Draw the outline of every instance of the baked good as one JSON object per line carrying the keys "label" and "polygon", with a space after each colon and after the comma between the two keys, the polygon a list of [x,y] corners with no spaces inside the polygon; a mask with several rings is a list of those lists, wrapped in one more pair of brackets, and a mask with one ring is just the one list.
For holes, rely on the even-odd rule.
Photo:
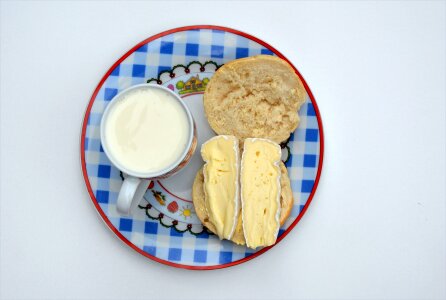
{"label": "baked good", "polygon": [[[205,206],[205,197],[203,185],[204,181],[203,170],[202,168],[197,172],[192,189],[192,198],[196,213],[201,222],[212,232],[216,232],[215,226],[210,222]],[[280,162],[281,178],[280,176],[281,188],[281,196],[280,201],[281,205],[280,216],[279,220],[281,225],[283,225],[290,214],[294,203],[293,195],[287,170],[283,162]],[[231,240],[235,243],[241,245],[245,245],[245,241],[242,224],[241,213],[239,213],[238,222]]]}
{"label": "baked good", "polygon": [[281,143],[289,138],[291,132],[295,130],[299,123],[298,110],[305,100],[305,90],[299,78],[292,67],[285,61],[277,57],[268,55],[260,55],[231,61],[220,67],[212,77],[207,85],[203,98],[205,112],[210,125],[217,134],[226,135],[234,135],[241,140],[252,137],[265,138]]}

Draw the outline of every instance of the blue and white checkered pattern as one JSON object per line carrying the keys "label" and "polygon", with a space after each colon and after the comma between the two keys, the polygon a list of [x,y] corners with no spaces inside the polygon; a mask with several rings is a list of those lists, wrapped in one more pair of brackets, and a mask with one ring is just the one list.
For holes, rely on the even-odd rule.
{"label": "blue and white checkered pattern", "polygon": [[[121,217],[116,210],[116,200],[122,181],[119,175],[119,170],[112,165],[101,148],[99,127],[103,111],[111,99],[120,91],[130,86],[145,82],[150,78],[156,78],[161,71],[168,70],[179,63],[185,65],[192,61],[204,62],[210,60],[220,64],[239,58],[261,54],[273,55],[272,51],[245,37],[219,30],[201,29],[178,32],[167,35],[145,44],[134,52],[115,68],[99,90],[88,117],[85,140],[85,157],[89,183],[99,205],[113,225],[120,233],[138,248],[160,259],[179,264],[197,266],[212,266],[230,263],[250,255],[255,251],[234,244],[228,241],[220,241],[216,236],[203,233],[197,236],[193,235],[188,232],[180,233],[173,228],[165,228],[157,220],[148,219],[143,210],[138,210],[132,217]],[[320,146],[320,134],[315,110],[308,96],[306,101],[299,113],[301,121],[299,127],[292,135],[289,144],[292,154],[287,166],[295,199],[295,203],[289,218],[281,229],[279,234],[283,233],[298,216],[308,199],[313,187],[318,167]]]}

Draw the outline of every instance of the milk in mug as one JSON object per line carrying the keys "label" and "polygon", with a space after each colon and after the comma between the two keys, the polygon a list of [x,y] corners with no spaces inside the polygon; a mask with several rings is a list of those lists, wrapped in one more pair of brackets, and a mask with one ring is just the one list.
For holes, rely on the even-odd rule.
{"label": "milk in mug", "polygon": [[151,173],[163,170],[174,164],[184,152],[187,145],[189,133],[191,129],[188,120],[188,116],[184,108],[175,97],[162,89],[146,88],[132,91],[121,98],[111,107],[104,125],[106,144],[111,156],[123,166],[132,171],[143,173]]}

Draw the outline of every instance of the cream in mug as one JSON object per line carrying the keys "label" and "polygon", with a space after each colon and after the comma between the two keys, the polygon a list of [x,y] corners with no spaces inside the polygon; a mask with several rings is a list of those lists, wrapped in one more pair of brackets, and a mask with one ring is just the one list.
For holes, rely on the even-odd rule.
{"label": "cream in mug", "polygon": [[180,157],[185,149],[190,131],[187,113],[177,99],[164,90],[147,88],[135,90],[125,95],[112,106],[104,125],[106,142],[111,156],[123,166],[132,171],[143,173],[150,173],[163,170],[175,163]]}

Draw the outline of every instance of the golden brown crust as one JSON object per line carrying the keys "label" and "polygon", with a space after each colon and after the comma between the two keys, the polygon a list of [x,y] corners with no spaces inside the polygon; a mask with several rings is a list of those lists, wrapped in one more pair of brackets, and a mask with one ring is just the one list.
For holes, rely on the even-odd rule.
{"label": "golden brown crust", "polygon": [[281,187],[281,197],[280,201],[281,203],[280,222],[281,226],[283,225],[289,216],[293,207],[294,203],[293,193],[292,192],[290,180],[288,174],[287,169],[283,162],[280,163],[281,175],[280,179]]}
{"label": "golden brown crust", "polygon": [[210,125],[217,134],[225,134],[234,135],[240,139],[251,137],[267,138],[279,143],[286,140],[297,127],[299,122],[298,110],[305,100],[305,90],[299,78],[291,66],[282,59],[267,55],[260,55],[232,61],[222,66],[212,77],[207,85],[203,98],[205,112]]}
{"label": "golden brown crust", "polygon": [[[193,202],[197,215],[200,220],[211,232],[215,232],[215,226],[209,221],[207,212],[205,208],[205,198],[203,186],[204,180],[202,169],[201,167],[195,178],[192,189],[192,194]],[[294,203],[293,195],[287,170],[283,162],[280,163],[281,173],[281,201],[280,224],[283,225],[290,214]],[[241,245],[245,245],[245,240],[243,232],[241,213],[239,215],[239,220],[233,236],[231,240],[235,243]]]}
{"label": "golden brown crust", "polygon": [[203,168],[200,168],[196,175],[192,188],[192,195],[195,211],[202,224],[208,228],[211,232],[216,232],[215,226],[209,221],[208,214],[205,207],[204,181]]}

